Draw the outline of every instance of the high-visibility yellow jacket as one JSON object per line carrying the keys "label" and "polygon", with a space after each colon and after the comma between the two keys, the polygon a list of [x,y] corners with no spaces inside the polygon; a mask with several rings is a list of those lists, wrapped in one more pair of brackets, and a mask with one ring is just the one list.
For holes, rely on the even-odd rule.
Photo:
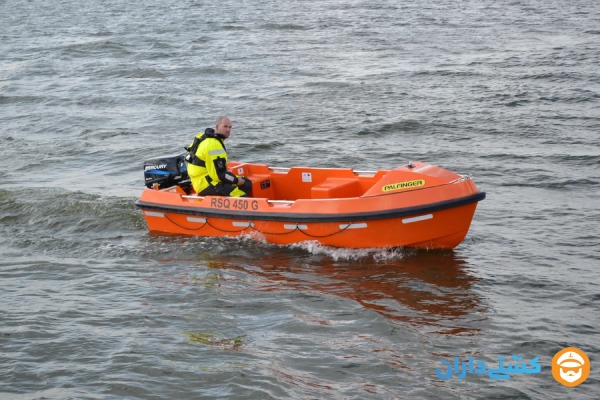
{"label": "high-visibility yellow jacket", "polygon": [[225,146],[223,142],[224,139],[218,135],[212,134],[207,130],[207,132],[197,134],[195,140],[188,148],[192,151],[197,140],[198,142],[196,151],[194,153],[190,152],[190,157],[187,170],[194,189],[197,194],[204,190],[210,185],[214,186],[221,182],[236,185],[239,179],[233,174],[227,170],[227,154]]}

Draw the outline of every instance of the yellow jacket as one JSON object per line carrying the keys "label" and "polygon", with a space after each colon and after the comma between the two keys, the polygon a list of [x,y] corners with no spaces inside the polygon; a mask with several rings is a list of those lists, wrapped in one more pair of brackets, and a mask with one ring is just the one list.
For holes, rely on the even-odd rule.
{"label": "yellow jacket", "polygon": [[[214,186],[220,182],[236,185],[239,179],[233,174],[227,170],[227,152],[222,138],[214,134],[200,133],[196,135],[195,141],[200,141],[194,154],[190,154],[187,171],[192,183],[194,190],[198,193],[204,190],[210,185]],[[193,142],[189,148],[193,150]]]}

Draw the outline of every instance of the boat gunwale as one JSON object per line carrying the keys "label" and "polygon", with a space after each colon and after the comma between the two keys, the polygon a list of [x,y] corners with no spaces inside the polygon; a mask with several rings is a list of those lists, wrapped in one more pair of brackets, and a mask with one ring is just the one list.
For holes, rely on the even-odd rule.
{"label": "boat gunwale", "polygon": [[171,205],[144,201],[140,199],[135,202],[136,207],[146,210],[159,212],[201,216],[209,218],[240,219],[262,221],[274,221],[311,223],[340,222],[361,220],[362,221],[388,219],[441,211],[476,203],[486,198],[486,192],[479,192],[462,197],[422,205],[365,212],[316,214],[312,213],[278,212],[252,211],[253,212],[230,210],[224,210],[212,208]]}

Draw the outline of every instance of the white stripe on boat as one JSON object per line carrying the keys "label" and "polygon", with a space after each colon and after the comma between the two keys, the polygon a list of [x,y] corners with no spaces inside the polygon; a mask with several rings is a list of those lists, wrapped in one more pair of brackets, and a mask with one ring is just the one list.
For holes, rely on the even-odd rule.
{"label": "white stripe on boat", "polygon": [[303,230],[307,230],[308,228],[308,226],[307,225],[289,224],[284,224],[284,229],[289,229],[293,230],[296,229]]}
{"label": "white stripe on boat", "polygon": [[163,218],[165,217],[164,213],[148,211],[146,211],[144,212],[146,216],[157,217]]}
{"label": "white stripe on boat", "polygon": [[421,221],[428,220],[433,218],[433,215],[431,214],[427,214],[425,215],[418,216],[416,217],[406,218],[402,220],[403,225],[404,224],[407,224]]}
{"label": "white stripe on boat", "polygon": [[204,218],[191,217],[187,217],[187,221],[191,222],[206,223],[206,219]]}
{"label": "white stripe on boat", "polygon": [[294,203],[296,201],[286,200],[268,200],[266,201],[270,204],[277,204],[290,205]]}
{"label": "white stripe on boat", "polygon": [[367,228],[367,223],[353,223],[351,224],[340,224],[339,227],[341,229],[358,229]]}
{"label": "white stripe on boat", "polygon": [[234,221],[232,222],[233,226],[238,227],[252,227],[254,226],[252,222],[248,221],[246,221],[242,222]]}

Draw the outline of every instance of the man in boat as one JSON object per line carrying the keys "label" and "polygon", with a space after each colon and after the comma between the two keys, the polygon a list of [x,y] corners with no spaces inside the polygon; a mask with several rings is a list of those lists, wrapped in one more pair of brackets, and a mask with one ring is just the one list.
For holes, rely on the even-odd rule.
{"label": "man in boat", "polygon": [[188,163],[187,171],[194,189],[197,194],[204,196],[212,195],[219,196],[246,197],[250,195],[252,188],[251,181],[243,177],[235,175],[227,170],[227,153],[224,141],[230,136],[232,125],[230,118],[226,116],[219,116],[216,122],[215,129],[207,128],[204,133],[197,134],[192,144],[186,148],[189,153],[186,159]]}

